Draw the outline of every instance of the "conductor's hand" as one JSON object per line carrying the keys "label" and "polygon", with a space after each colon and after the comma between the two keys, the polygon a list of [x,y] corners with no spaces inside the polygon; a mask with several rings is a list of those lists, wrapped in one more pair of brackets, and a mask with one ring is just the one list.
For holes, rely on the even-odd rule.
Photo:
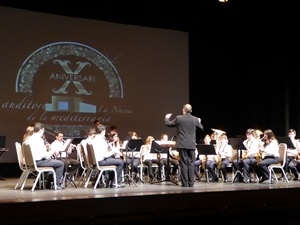
{"label": "conductor's hand", "polygon": [[172,113],[168,113],[170,114],[167,114],[166,113],[165,118],[169,119],[171,117]]}

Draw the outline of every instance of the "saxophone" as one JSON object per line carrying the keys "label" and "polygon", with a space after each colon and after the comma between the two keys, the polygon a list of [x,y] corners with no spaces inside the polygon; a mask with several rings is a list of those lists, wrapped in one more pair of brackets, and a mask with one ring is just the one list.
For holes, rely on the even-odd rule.
{"label": "saxophone", "polygon": [[247,158],[247,150],[244,150],[242,153],[242,160],[248,159]]}
{"label": "saxophone", "polygon": [[257,152],[255,156],[256,158],[256,163],[259,163],[262,159],[262,154],[259,150],[258,154]]}
{"label": "saxophone", "polygon": [[217,164],[217,168],[220,169],[222,164],[222,157],[221,156],[217,156],[216,158]]}
{"label": "saxophone", "polygon": [[204,171],[206,168],[207,157],[205,155],[202,160],[201,167]]}

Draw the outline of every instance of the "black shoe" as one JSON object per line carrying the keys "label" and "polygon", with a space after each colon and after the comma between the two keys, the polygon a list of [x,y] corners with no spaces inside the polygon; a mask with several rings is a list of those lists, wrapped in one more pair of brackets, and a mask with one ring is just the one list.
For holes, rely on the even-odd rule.
{"label": "black shoe", "polygon": [[212,182],[218,182],[220,180],[217,178],[213,179],[212,178]]}
{"label": "black shoe", "polygon": [[223,183],[224,181],[224,183],[228,183],[228,179],[224,179]]}
{"label": "black shoe", "polygon": [[299,181],[299,178],[296,177],[291,180],[295,181]]}
{"label": "black shoe", "polygon": [[149,175],[150,180],[149,183],[152,184],[153,184],[154,180],[154,176],[153,175]]}

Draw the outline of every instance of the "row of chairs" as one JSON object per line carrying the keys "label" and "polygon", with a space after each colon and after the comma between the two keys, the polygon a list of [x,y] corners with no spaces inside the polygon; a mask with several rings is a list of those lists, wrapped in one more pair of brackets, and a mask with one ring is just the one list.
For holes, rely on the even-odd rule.
{"label": "row of chairs", "polygon": [[[117,167],[113,166],[97,166],[98,168],[94,166],[93,166],[96,161],[96,156],[92,156],[94,151],[93,147],[89,142],[86,147],[86,151],[84,151],[84,147],[80,144],[77,145],[77,149],[78,159],[80,162],[81,167],[82,171],[77,184],[79,186],[87,187],[90,181],[91,175],[92,177],[93,171],[91,170],[96,170],[100,171],[101,174],[106,170],[111,170],[115,171]],[[139,172],[139,177],[142,183],[143,181],[144,183],[144,170],[146,169],[146,165],[142,164],[141,162],[139,166],[138,164]],[[94,183],[94,188],[96,188],[99,182],[101,175],[99,176],[97,176],[97,180],[95,184]],[[152,166],[153,168],[158,169],[158,167],[157,163],[153,163]],[[162,177],[166,176],[165,175],[165,171],[163,167],[162,173]],[[92,159],[93,163],[90,163]],[[123,178],[124,176],[124,170],[123,172]]]}
{"label": "row of chairs", "polygon": [[86,150],[82,144],[78,144],[77,147],[78,156],[81,166],[83,170],[77,184],[79,186],[83,186],[85,189],[89,185],[92,175],[95,175],[96,179],[96,180],[93,186],[94,190],[97,187],[100,181],[102,175],[104,171],[113,171],[114,173],[115,184],[117,184],[117,174],[116,167],[115,165],[100,166],[98,163],[99,160],[91,142],[86,144]]}
{"label": "row of chairs", "polygon": [[[55,191],[57,186],[56,181],[56,175],[53,167],[38,167],[32,153],[29,143],[25,142],[22,144],[18,142],[15,142],[15,146],[17,154],[18,161],[19,167],[22,172],[16,184],[14,189],[18,189],[23,190],[29,175],[33,175],[35,178],[31,191],[34,191],[39,182],[40,188],[45,188],[45,173],[53,173],[53,184]],[[91,143],[87,143],[86,152],[80,144],[77,147],[78,154],[83,171],[77,185],[87,187],[91,178],[92,174],[96,174],[97,176],[94,188],[96,188],[99,182],[101,176],[104,171],[112,170],[115,174],[115,181],[117,184],[117,177],[116,166],[99,166],[98,163],[97,154],[95,154],[93,146]]]}
{"label": "row of chairs", "polygon": [[[279,158],[278,163],[269,165],[268,170],[269,168],[269,183],[272,183],[272,179],[273,179],[277,182],[278,182],[278,178],[276,172],[280,171],[282,174],[283,181],[289,182],[287,175],[285,171],[284,166],[286,163],[287,148],[287,144],[283,143],[279,143]],[[236,182],[235,181],[236,173],[233,168],[233,162],[238,156],[238,150],[233,150],[232,155],[232,156],[229,161],[230,163],[227,167],[232,169],[232,183]],[[260,180],[259,179],[254,171],[253,180],[258,182]],[[206,178],[208,179],[208,172],[206,169],[205,174]]]}
{"label": "row of chairs", "polygon": [[[25,142],[21,145],[19,142],[15,142],[15,144],[20,170],[21,168],[22,173],[17,182],[15,186],[15,189],[23,190],[29,175],[33,174],[35,176],[35,180],[33,185],[30,191],[34,191],[39,180],[39,185],[44,188],[44,183],[45,173],[53,173],[54,189],[56,189],[56,176],[53,167],[38,167],[35,161],[29,144]],[[114,171],[115,175],[115,183],[117,183],[117,177],[116,166],[113,165],[109,166],[99,166],[97,156],[91,143],[87,143],[85,152],[83,145],[79,144],[77,146],[77,150],[79,159],[83,170],[80,177],[78,181],[78,186],[82,186],[86,189],[93,174],[96,174],[96,181],[93,187],[96,188],[100,181],[101,176],[104,171]],[[271,164],[269,167],[269,183],[271,183],[273,177],[277,183],[279,181],[275,172],[275,168],[281,170],[283,176],[286,182],[290,182],[289,181],[286,174],[284,170],[284,166],[286,161],[286,155],[287,145],[284,143],[280,143],[279,146],[279,163],[275,164]],[[140,168],[140,175],[143,180],[143,166],[141,163]]]}

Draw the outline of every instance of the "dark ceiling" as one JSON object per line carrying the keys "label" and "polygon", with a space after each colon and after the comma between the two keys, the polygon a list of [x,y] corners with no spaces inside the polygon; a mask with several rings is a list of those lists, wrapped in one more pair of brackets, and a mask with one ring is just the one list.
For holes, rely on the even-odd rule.
{"label": "dark ceiling", "polygon": [[199,23],[211,24],[212,22],[216,22],[224,20],[234,20],[236,24],[244,21],[258,23],[284,19],[291,16],[297,15],[298,7],[295,1],[287,0],[283,1],[257,0],[230,0],[226,3],[221,3],[216,0],[212,0],[174,1],[170,2],[158,1],[119,1],[111,0],[107,1],[87,0],[81,2],[75,1],[51,0],[44,0],[40,1],[32,0],[0,0],[0,5],[54,14],[93,19],[154,27],[168,28],[178,30],[189,31]]}

